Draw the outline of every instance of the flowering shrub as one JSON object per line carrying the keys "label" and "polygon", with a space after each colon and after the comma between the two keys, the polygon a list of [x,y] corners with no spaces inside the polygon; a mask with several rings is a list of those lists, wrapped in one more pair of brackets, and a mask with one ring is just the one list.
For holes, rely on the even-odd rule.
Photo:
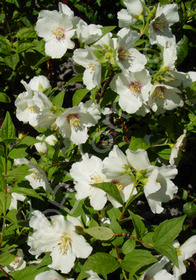
{"label": "flowering shrub", "polygon": [[[194,266],[194,255],[196,251],[196,240],[195,229],[191,230],[193,219],[196,214],[194,191],[190,194],[184,189],[179,187],[175,179],[178,173],[180,161],[185,153],[186,142],[195,131],[196,122],[195,113],[196,72],[192,71],[181,72],[177,67],[184,45],[176,37],[172,28],[180,19],[181,8],[175,3],[148,5],[142,0],[124,0],[124,7],[117,12],[118,26],[103,26],[99,24],[88,24],[74,13],[68,5],[59,2],[58,10],[41,10],[37,18],[35,30],[41,41],[46,55],[43,59],[65,59],[66,55],[72,58],[77,74],[65,83],[65,89],[60,92],[53,88],[48,78],[42,75],[33,76],[29,81],[22,79],[23,90],[15,99],[15,115],[21,125],[27,124],[33,128],[37,135],[18,133],[8,110],[1,125],[0,152],[0,209],[1,213],[0,256],[1,279],[31,280],[54,279],[123,279],[128,280],[145,279],[184,279],[187,270]],[[180,213],[167,215],[166,208],[178,196],[185,200]],[[65,97],[69,95],[68,84],[77,82],[82,86],[73,93],[71,106],[66,104]],[[3,93],[4,103],[7,97]]]}

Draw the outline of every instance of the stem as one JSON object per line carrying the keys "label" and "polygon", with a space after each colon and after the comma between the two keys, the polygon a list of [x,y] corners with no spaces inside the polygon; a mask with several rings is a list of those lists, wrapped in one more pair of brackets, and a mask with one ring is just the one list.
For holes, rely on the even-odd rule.
{"label": "stem", "polygon": [[[115,246],[115,248],[117,255],[119,263],[121,263],[121,260],[119,252],[117,246]],[[123,268],[122,267],[122,272],[125,280],[129,280],[128,279],[125,272]]]}
{"label": "stem", "polygon": [[5,198],[3,210],[3,217],[2,230],[0,234],[0,249],[2,245],[3,238],[5,227],[6,218],[7,202],[7,147],[5,144],[5,165],[4,180],[4,198]]}
{"label": "stem", "polygon": [[130,201],[132,197],[133,192],[137,185],[137,182],[135,182],[134,185],[134,187],[133,187],[130,195],[129,198],[126,203],[122,211],[121,215],[119,219],[119,221],[121,221],[127,208],[129,205]]}
{"label": "stem", "polygon": [[115,236],[123,236],[125,238],[133,239],[134,240],[141,243],[142,244],[152,247],[153,247],[153,244],[145,242],[145,241],[137,239],[137,238],[129,234],[130,233],[122,232],[124,233],[115,234]]}
{"label": "stem", "polygon": [[104,94],[112,79],[114,75],[113,69],[111,67],[111,73],[109,77],[104,83],[103,87],[99,96],[99,100],[97,101],[100,101]]}

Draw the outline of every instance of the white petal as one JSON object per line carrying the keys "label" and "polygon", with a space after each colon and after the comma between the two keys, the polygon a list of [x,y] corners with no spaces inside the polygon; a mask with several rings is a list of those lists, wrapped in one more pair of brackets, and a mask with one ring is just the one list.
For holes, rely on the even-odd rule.
{"label": "white petal", "polygon": [[83,236],[76,234],[73,233],[72,236],[72,248],[73,252],[77,258],[87,258],[91,253],[93,248],[87,243]]}
{"label": "white petal", "polygon": [[149,160],[148,155],[146,151],[142,149],[138,149],[137,151],[132,151],[128,149],[127,148],[126,153],[128,160],[129,163],[134,169],[139,171],[142,170],[148,169],[151,165]]}

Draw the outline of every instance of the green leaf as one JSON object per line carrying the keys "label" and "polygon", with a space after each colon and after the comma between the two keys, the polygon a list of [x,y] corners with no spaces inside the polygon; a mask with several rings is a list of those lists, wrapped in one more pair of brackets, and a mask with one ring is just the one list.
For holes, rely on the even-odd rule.
{"label": "green leaf", "polygon": [[13,123],[9,112],[7,110],[6,115],[6,116],[2,125],[1,130],[1,137],[4,139],[14,138],[15,136],[15,128]]}
{"label": "green leaf", "polygon": [[5,103],[10,103],[11,101],[9,97],[9,96],[2,92],[0,92],[0,102]]}
{"label": "green leaf", "polygon": [[41,200],[43,200],[43,199],[34,189],[19,187],[13,187],[12,190],[12,192],[23,194],[28,196],[37,198]]}
{"label": "green leaf", "polygon": [[26,40],[32,38],[37,38],[37,36],[35,30],[33,26],[29,27],[24,27],[19,29],[16,34],[16,37],[21,40],[25,39]]}
{"label": "green leaf", "polygon": [[3,58],[3,62],[9,67],[13,70],[15,70],[16,67],[20,60],[19,56],[16,52],[15,54],[10,55]]}
{"label": "green leaf", "polygon": [[183,210],[184,214],[186,214],[188,218],[194,218],[192,217],[196,216],[196,206],[194,202],[188,202],[183,205]]}
{"label": "green leaf", "polygon": [[8,156],[13,159],[25,157],[27,156],[26,150],[27,148],[27,146],[24,147],[23,145],[18,145],[20,146],[14,146],[9,153]]}
{"label": "green leaf", "polygon": [[112,31],[117,27],[115,26],[105,26],[101,28],[103,35],[100,37],[102,37],[106,34]]}
{"label": "green leaf", "polygon": [[10,264],[15,258],[16,250],[16,245],[6,245],[5,247],[1,248],[0,253],[0,265],[2,266],[6,266]]}
{"label": "green leaf", "polygon": [[103,240],[105,241],[110,239],[113,238],[114,234],[112,230],[111,229],[106,227],[96,226],[97,227],[92,227],[84,230],[84,232],[90,235],[98,240]]}
{"label": "green leaf", "polygon": [[182,229],[183,224],[186,216],[185,215],[180,217],[179,217],[168,220],[166,220],[163,222],[155,229],[153,237],[153,241],[157,243],[163,243],[173,241],[179,234]]}
{"label": "green leaf", "polygon": [[65,86],[66,86],[71,83],[82,82],[83,80],[83,73],[79,73],[79,74],[75,76],[68,81],[66,82]]}
{"label": "green leaf", "polygon": [[143,267],[154,263],[157,262],[157,258],[150,253],[152,252],[145,250],[140,249],[136,249],[134,250],[125,256],[125,257],[121,263],[122,268],[127,271],[130,272],[130,275],[134,275],[137,271]]}
{"label": "green leaf", "polygon": [[32,146],[36,143],[41,142],[33,137],[29,136],[25,136],[20,140],[19,144],[22,145]]}
{"label": "green leaf", "polygon": [[65,92],[65,90],[64,90],[60,92],[52,99],[53,106],[54,105],[58,107],[61,108],[63,104]]}
{"label": "green leaf", "polygon": [[110,195],[120,203],[123,204],[122,197],[121,199],[120,193],[118,189],[115,184],[114,184],[110,182],[103,182],[105,183],[93,184],[93,186],[94,186],[101,189],[106,192],[106,193]]}
{"label": "green leaf", "polygon": [[168,242],[169,243],[166,243],[158,242],[154,244],[154,249],[158,251],[160,253],[165,256],[169,259],[178,267],[178,262],[177,251],[173,246],[172,244]]}
{"label": "green leaf", "polygon": [[147,150],[150,146],[151,145],[147,143],[141,138],[137,138],[139,137],[132,136],[131,139],[129,146],[129,149],[135,151],[138,149],[142,149]]}
{"label": "green leaf", "polygon": [[106,253],[102,253],[98,252],[88,257],[87,261],[86,261],[82,267],[82,268],[81,272],[77,278],[77,280],[81,280],[89,276],[90,275],[86,274],[86,271],[92,270],[98,274],[106,275],[111,273],[118,269],[120,265],[116,259],[110,255]]}
{"label": "green leaf", "polygon": [[122,247],[122,251],[124,255],[125,253],[125,255],[128,254],[134,250],[136,245],[136,241],[132,239],[127,239],[129,240],[126,240]]}
{"label": "green leaf", "polygon": [[164,159],[169,160],[171,152],[171,149],[170,148],[167,148],[163,149],[160,151],[158,153],[159,156]]}
{"label": "green leaf", "polygon": [[183,37],[177,44],[177,63],[178,65],[182,63],[187,56],[188,54],[188,48],[189,40],[187,36],[185,35],[183,35]]}
{"label": "green leaf", "polygon": [[9,55],[11,52],[11,45],[9,41],[10,40],[8,40],[2,36],[0,36],[0,54],[7,55]]}
{"label": "green leaf", "polygon": [[136,231],[137,237],[138,239],[142,239],[145,234],[147,231],[147,230],[143,222],[142,221],[140,216],[133,213],[134,212],[129,211],[130,215],[131,216],[135,231]]}
{"label": "green leaf", "polygon": [[76,90],[73,96],[72,101],[73,106],[77,106],[83,99],[87,94],[89,91],[87,88],[84,88]]}

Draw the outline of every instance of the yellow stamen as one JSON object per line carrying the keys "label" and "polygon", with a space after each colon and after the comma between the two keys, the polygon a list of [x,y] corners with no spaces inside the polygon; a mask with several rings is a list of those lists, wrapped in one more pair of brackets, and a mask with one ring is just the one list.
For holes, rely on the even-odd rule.
{"label": "yellow stamen", "polygon": [[164,98],[164,94],[165,88],[162,86],[157,86],[154,91],[152,95],[152,99],[155,99],[156,101],[157,97],[158,97],[162,99]]}
{"label": "yellow stamen", "polygon": [[119,60],[127,60],[131,59],[131,55],[128,50],[129,49],[125,48],[123,49],[119,49],[118,52],[118,56]]}
{"label": "yellow stamen", "polygon": [[103,183],[104,182],[104,178],[97,174],[93,175],[95,176],[91,176],[91,184]]}
{"label": "yellow stamen", "polygon": [[56,39],[58,40],[62,39],[65,35],[64,30],[63,28],[58,27],[56,28],[53,30],[52,29],[52,34],[55,35]]}
{"label": "yellow stamen", "polygon": [[93,73],[95,69],[95,65],[91,63],[90,62],[87,68],[87,69],[91,69],[90,73]]}
{"label": "yellow stamen", "polygon": [[70,245],[71,245],[72,239],[71,241],[71,236],[69,234],[65,233],[61,238],[60,242],[57,244],[60,245],[60,253],[62,254],[66,254],[68,250]]}
{"label": "yellow stamen", "polygon": [[121,191],[123,188],[123,186],[119,183],[117,183],[115,184],[118,190]]}
{"label": "yellow stamen", "polygon": [[135,82],[132,82],[130,85],[130,89],[132,93],[136,95],[137,94],[141,92],[141,88],[139,84],[140,83]]}
{"label": "yellow stamen", "polygon": [[36,111],[35,110],[35,107],[33,106],[28,106],[28,108],[26,108],[32,112]]}

